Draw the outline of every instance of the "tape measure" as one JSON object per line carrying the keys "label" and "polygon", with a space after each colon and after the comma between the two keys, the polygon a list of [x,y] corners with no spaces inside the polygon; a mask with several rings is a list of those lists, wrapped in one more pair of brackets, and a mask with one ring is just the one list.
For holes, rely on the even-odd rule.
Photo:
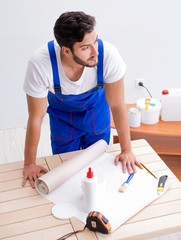
{"label": "tape measure", "polygon": [[100,233],[106,234],[110,233],[111,229],[111,226],[109,220],[101,213],[96,211],[92,211],[92,213],[91,211],[87,217],[86,222],[86,226],[89,230],[93,231],[102,232]]}
{"label": "tape measure", "polygon": [[86,223],[85,227],[81,230],[74,231],[66,234],[58,239],[59,240],[64,240],[73,235],[74,234],[76,234],[82,232],[87,228],[91,231],[97,232],[96,231],[101,233],[106,234],[110,233],[111,229],[111,226],[109,220],[101,213],[97,211],[93,211],[89,213],[86,219]]}

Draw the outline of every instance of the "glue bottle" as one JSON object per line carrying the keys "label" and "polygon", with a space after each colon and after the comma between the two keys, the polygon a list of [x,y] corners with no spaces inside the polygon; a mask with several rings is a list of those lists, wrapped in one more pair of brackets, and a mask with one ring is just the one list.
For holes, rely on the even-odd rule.
{"label": "glue bottle", "polygon": [[88,213],[92,211],[95,211],[97,207],[97,178],[94,174],[91,168],[89,168],[87,174],[83,180],[83,184],[84,198],[84,210]]}

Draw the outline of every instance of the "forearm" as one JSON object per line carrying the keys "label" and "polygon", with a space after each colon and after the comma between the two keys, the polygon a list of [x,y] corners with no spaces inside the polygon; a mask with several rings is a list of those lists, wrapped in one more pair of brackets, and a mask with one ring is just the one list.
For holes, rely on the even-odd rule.
{"label": "forearm", "polygon": [[123,78],[111,84],[107,84],[105,85],[106,89],[106,98],[109,105],[111,109],[114,122],[116,129],[118,133],[119,140],[121,147],[122,152],[125,151],[123,152],[131,151],[130,133],[128,124],[127,113],[127,109],[124,100],[124,89]]}
{"label": "forearm", "polygon": [[136,172],[136,165],[140,167],[141,169],[141,164],[137,161],[135,156],[132,150],[130,138],[130,132],[128,123],[128,119],[127,110],[124,100],[124,88],[122,79],[116,82],[109,85],[107,83],[106,88],[106,94],[107,100],[111,109],[114,122],[118,135],[121,148],[121,153],[115,157],[115,163],[117,166],[119,161],[123,162],[122,163],[122,169],[125,173],[127,168],[128,174],[132,173],[132,171]]}
{"label": "forearm", "polygon": [[25,159],[24,164],[27,165],[34,164],[36,161],[37,150],[40,137],[41,130],[41,126],[42,120],[40,119],[32,119],[30,116],[27,125],[26,137],[25,141],[24,158]]}
{"label": "forearm", "polygon": [[121,104],[123,105],[120,107],[111,108],[112,113],[115,126],[118,134],[119,140],[121,147],[122,151],[130,151],[131,149],[130,133],[129,128],[127,116],[127,109],[125,104]]}

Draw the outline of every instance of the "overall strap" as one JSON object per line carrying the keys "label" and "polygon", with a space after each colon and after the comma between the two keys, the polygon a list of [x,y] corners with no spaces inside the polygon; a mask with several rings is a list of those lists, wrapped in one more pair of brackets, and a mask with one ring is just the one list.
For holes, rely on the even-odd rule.
{"label": "overall strap", "polygon": [[98,54],[99,52],[98,58],[97,73],[97,80],[98,82],[97,87],[99,88],[103,88],[104,83],[103,72],[103,66],[104,52],[104,48],[103,43],[101,39],[98,39]]}
{"label": "overall strap", "polygon": [[[57,62],[54,45],[54,41],[53,40],[49,42],[48,43],[48,47],[51,63],[53,73],[53,77],[54,87],[55,92],[61,92],[60,80],[58,72],[58,67]],[[99,88],[103,88],[104,83],[103,74],[103,68],[104,50],[103,43],[101,39],[98,39],[98,51],[99,53],[98,57],[97,74],[97,87]]]}
{"label": "overall strap", "polygon": [[61,92],[60,80],[58,70],[57,60],[56,57],[54,45],[54,40],[53,40],[49,42],[48,43],[48,47],[51,63],[53,73],[53,77],[54,87],[55,92]]}

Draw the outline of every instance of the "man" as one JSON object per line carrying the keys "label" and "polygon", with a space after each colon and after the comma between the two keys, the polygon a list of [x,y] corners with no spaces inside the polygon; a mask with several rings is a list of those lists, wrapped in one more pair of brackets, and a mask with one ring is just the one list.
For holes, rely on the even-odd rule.
{"label": "man", "polygon": [[136,160],[131,148],[129,130],[127,119],[127,114],[124,99],[124,88],[123,81],[126,66],[115,47],[112,45],[99,39],[95,30],[95,18],[82,12],[65,12],[57,20],[54,27],[54,33],[56,41],[52,41],[40,49],[30,58],[27,69],[24,86],[27,97],[29,116],[27,126],[25,149],[24,177],[22,185],[25,186],[26,181],[29,180],[32,187],[34,187],[34,181],[39,177],[42,172],[47,172],[46,168],[36,165],[35,161],[40,134],[42,121],[46,113],[49,112],[51,135],[51,142],[53,154],[77,150],[86,148],[97,141],[103,138],[108,144],[110,137],[110,109],[111,109],[121,145],[121,153],[114,159],[117,166],[118,161],[122,161],[123,173],[127,169],[129,173],[136,170],[135,164],[141,167],[140,163]]}

